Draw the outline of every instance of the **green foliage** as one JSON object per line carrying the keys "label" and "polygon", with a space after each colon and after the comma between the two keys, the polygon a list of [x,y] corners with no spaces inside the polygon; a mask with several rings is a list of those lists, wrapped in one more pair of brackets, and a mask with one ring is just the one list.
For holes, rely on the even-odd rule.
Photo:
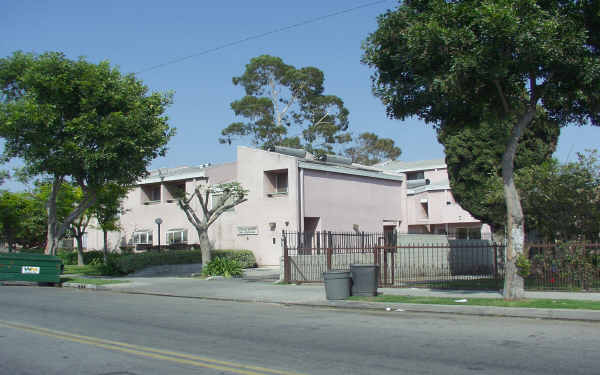
{"label": "green foliage", "polygon": [[[97,64],[89,63],[83,59],[71,60],[61,53],[51,52],[39,55],[16,52],[11,56],[0,60],[0,135],[4,140],[4,159],[21,158],[29,175],[47,175],[52,181],[52,189],[48,199],[49,206],[50,250],[54,251],[57,242],[69,227],[72,221],[94,202],[98,190],[106,184],[128,185],[145,175],[149,163],[157,157],[165,155],[167,142],[175,132],[167,124],[166,107],[172,102],[170,94],[148,93],[148,88],[132,75],[123,75],[106,61]],[[70,181],[80,187],[85,194],[79,203],[59,225],[54,225],[56,218],[53,209],[56,191],[63,181]]]}
{"label": "green foliage", "polygon": [[243,275],[243,271],[242,267],[239,262],[233,259],[229,259],[222,257],[216,257],[207,264],[203,266],[202,272],[203,276],[223,276],[228,278],[233,277],[238,277]]}
{"label": "green foliage", "polygon": [[373,78],[374,93],[385,104],[390,116],[403,119],[409,116],[416,116],[439,127],[479,123],[485,120],[509,118],[517,121],[530,105],[538,105],[555,124],[584,123],[590,119],[595,125],[600,121],[598,87],[600,79],[598,33],[598,5],[588,1],[567,2],[558,0],[546,1],[525,0],[516,2],[511,0],[489,1],[466,0],[454,1],[423,0],[403,2],[396,10],[390,10],[378,18],[378,29],[367,38],[364,49],[363,62],[376,69]]}
{"label": "green foliage", "polygon": [[344,153],[346,156],[351,158],[353,162],[365,165],[373,165],[384,160],[396,160],[401,154],[401,149],[395,146],[394,141],[389,138],[379,138],[375,133],[365,132],[359,135],[356,141],[356,145],[345,150]]}
{"label": "green foliage", "polygon": [[257,266],[256,259],[252,251],[248,250],[215,250],[211,251],[212,258],[224,258],[234,260],[239,263],[242,268],[253,268]]}
{"label": "green foliage", "polygon": [[118,271],[123,274],[129,274],[148,267],[153,266],[175,264],[183,264],[202,263],[202,256],[201,251],[192,251],[184,250],[182,251],[156,252],[150,252],[139,254],[124,255],[118,259],[117,266]]}
{"label": "green foliage", "polygon": [[600,273],[600,255],[598,251],[600,247],[596,244],[573,241],[568,241],[564,242],[559,242],[555,244],[538,247],[534,245],[529,249],[531,256],[531,270],[529,280],[532,285],[550,289],[600,289],[600,281],[598,276]]}
{"label": "green foliage", "polygon": [[[306,67],[298,69],[293,66],[285,64],[281,58],[267,55],[252,58],[241,76],[233,78],[233,84],[242,86],[245,90],[246,96],[230,104],[235,115],[248,119],[248,122],[234,122],[222,131],[221,143],[231,143],[232,139],[238,137],[251,137],[253,143],[265,149],[275,146],[302,148],[315,153],[331,153],[335,144],[341,144],[350,141],[350,135],[345,132],[348,126],[348,111],[339,97],[331,95],[324,95],[324,73],[315,67]],[[288,129],[294,129],[291,134],[298,134],[302,136],[288,135]]]}
{"label": "green foliage", "polygon": [[[77,265],[77,251],[71,251],[59,250],[56,255],[62,260],[64,265]],[[102,262],[103,258],[103,251],[83,251],[84,259],[84,264],[94,264],[99,261]]]}
{"label": "green foliage", "polygon": [[0,194],[0,234],[3,240],[7,241],[9,248],[14,248],[15,245],[20,245],[27,248],[39,246],[43,245],[46,239],[46,215],[43,205],[38,200],[36,196],[28,192],[14,193],[3,190]]}
{"label": "green foliage", "polygon": [[[459,204],[476,218],[491,225],[498,230],[503,228],[506,220],[506,212],[500,167],[505,146],[510,134],[510,124],[502,124],[483,122],[479,124],[461,128],[455,127],[446,127],[438,131],[438,141],[445,146],[446,162],[453,196]],[[559,129],[538,117],[527,129],[519,142],[515,164],[515,170],[517,175],[521,169],[542,164],[550,158],[555,149],[559,134]],[[526,216],[530,213],[525,209]]]}
{"label": "green foliage", "polygon": [[547,240],[567,240],[586,239],[592,241],[597,241],[600,234],[600,163],[597,150],[591,151],[585,153],[578,153],[578,161],[561,165],[555,160],[525,168],[517,175],[516,182],[520,192],[525,212],[527,213],[527,225],[530,230],[534,230],[540,238]]}
{"label": "green foliage", "polygon": [[[76,266],[77,262],[77,256],[76,252],[59,251],[58,255],[63,261],[65,265],[65,274],[72,274],[76,273],[93,276],[105,275],[108,276],[115,276],[133,273],[148,267],[153,266],[176,264],[185,264],[202,263],[202,252],[197,250],[179,250],[175,251],[151,252],[132,254],[127,254],[109,253],[107,265],[103,264],[103,251],[95,251],[83,252],[87,266]],[[228,261],[233,261],[242,268],[256,267],[256,261],[252,252],[248,250],[213,250],[211,253],[213,258]]]}
{"label": "green foliage", "polygon": [[527,257],[523,254],[519,254],[516,259],[515,264],[518,270],[517,272],[521,277],[525,278],[530,275],[531,263]]}
{"label": "green foliage", "polygon": [[[496,170],[501,168],[506,207],[509,238],[507,254],[522,250],[524,238],[523,212],[514,181],[514,162],[520,137],[536,118],[541,118],[556,129],[571,124],[587,124],[600,125],[600,47],[598,38],[600,13],[597,1],[529,0],[503,0],[491,1],[469,0],[446,1],[436,0],[403,1],[397,9],[388,11],[378,18],[378,29],[367,38],[364,47],[363,62],[375,69],[372,79],[374,94],[381,99],[390,117],[402,119],[414,116],[432,125],[438,130],[453,128],[461,129],[483,123],[503,127],[509,123],[510,135],[504,144],[502,163]],[[514,278],[507,276],[505,290],[507,299],[523,295],[521,287],[513,288],[510,284]]]}

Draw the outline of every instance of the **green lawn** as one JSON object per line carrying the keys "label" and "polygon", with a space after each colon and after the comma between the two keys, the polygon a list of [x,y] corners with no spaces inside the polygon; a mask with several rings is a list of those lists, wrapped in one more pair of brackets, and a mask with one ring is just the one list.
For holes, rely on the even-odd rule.
{"label": "green lawn", "polygon": [[65,265],[63,273],[65,275],[74,275],[97,276],[102,276],[101,265],[86,265],[82,266],[74,265]]}
{"label": "green lawn", "polygon": [[127,283],[131,281],[127,280],[123,280],[103,279],[89,278],[65,277],[61,277],[61,283],[65,283],[65,282],[85,284],[102,285],[110,284]]}
{"label": "green lawn", "polygon": [[528,299],[516,301],[505,301],[501,299],[493,298],[468,298],[466,303],[454,302],[463,298],[426,297],[400,296],[394,295],[380,295],[382,296],[371,297],[351,296],[348,300],[373,302],[392,303],[434,304],[449,305],[465,305],[505,307],[538,308],[583,309],[596,310],[600,310],[600,301],[564,300],[542,299]]}

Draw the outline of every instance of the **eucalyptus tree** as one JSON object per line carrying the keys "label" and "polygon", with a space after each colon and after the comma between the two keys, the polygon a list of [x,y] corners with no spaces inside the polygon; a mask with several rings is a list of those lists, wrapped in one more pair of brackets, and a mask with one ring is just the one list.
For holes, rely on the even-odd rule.
{"label": "eucalyptus tree", "polygon": [[236,116],[246,118],[247,122],[234,122],[221,131],[220,143],[231,143],[234,138],[250,137],[254,144],[264,149],[268,149],[273,146],[282,146],[304,148],[308,151],[319,154],[332,152],[335,144],[343,144],[351,140],[351,135],[347,133],[349,112],[344,105],[343,100],[335,95],[324,95],[324,73],[316,67],[297,68],[291,65],[285,64],[281,58],[268,55],[261,55],[250,60],[241,76],[232,78],[234,85],[241,85],[245,91],[244,97],[231,103],[231,107]]}

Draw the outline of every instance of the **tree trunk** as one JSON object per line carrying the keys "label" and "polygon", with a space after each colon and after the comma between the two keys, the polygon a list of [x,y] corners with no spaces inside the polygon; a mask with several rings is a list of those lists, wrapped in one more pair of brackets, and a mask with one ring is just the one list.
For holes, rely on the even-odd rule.
{"label": "tree trunk", "polygon": [[83,234],[78,234],[77,236],[76,234],[77,250],[77,263],[80,267],[81,266],[85,265],[83,250]]}
{"label": "tree trunk", "polygon": [[502,160],[502,170],[503,184],[507,214],[507,242],[505,260],[505,278],[503,295],[505,300],[511,300],[522,299],[524,296],[524,279],[517,273],[516,260],[519,255],[523,253],[525,236],[524,221],[524,217],[519,195],[514,182],[514,161],[519,140],[525,128],[533,119],[536,112],[536,108],[530,108],[513,128]]}
{"label": "tree trunk", "polygon": [[108,265],[108,248],[107,233],[109,233],[105,230],[103,230],[103,255],[104,265]]}
{"label": "tree trunk", "polygon": [[197,228],[197,230],[199,237],[199,242],[202,255],[202,263],[205,264],[209,263],[211,260],[211,252],[212,248],[210,242],[207,231],[207,228]]}
{"label": "tree trunk", "polygon": [[47,236],[47,240],[45,248],[44,253],[50,255],[56,255],[56,250],[58,247],[59,238],[57,238],[57,230],[58,222],[57,224],[56,200],[60,186],[62,183],[62,178],[55,177],[53,181],[51,190],[46,206],[48,218]]}

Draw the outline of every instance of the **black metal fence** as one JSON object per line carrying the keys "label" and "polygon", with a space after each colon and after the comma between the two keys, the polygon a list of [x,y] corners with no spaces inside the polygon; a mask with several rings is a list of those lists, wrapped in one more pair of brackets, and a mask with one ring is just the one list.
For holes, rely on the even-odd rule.
{"label": "black metal fence", "polygon": [[[505,245],[486,240],[456,240],[448,237],[441,241],[436,237],[437,243],[425,243],[426,239],[420,243],[407,244],[403,237],[394,232],[376,233],[347,233],[323,231],[314,233],[282,232],[284,254],[284,279],[289,282],[319,282],[323,280],[323,272],[334,269],[349,269],[350,264],[378,264],[380,269],[379,281],[381,286],[394,287],[419,286],[423,287],[467,289],[499,289],[503,288]],[[600,243],[567,242],[547,244],[526,244],[527,254],[531,264],[529,276],[525,280],[526,289],[551,290],[600,290]]]}
{"label": "black metal fence", "polygon": [[283,232],[282,238],[284,250],[284,279],[289,282],[318,282],[323,280],[323,272],[334,269],[349,269],[351,264],[377,264],[380,268],[379,285],[391,287],[422,286],[445,288],[460,288],[475,284],[486,285],[496,287],[502,273],[503,246],[482,240],[447,240],[441,243],[398,245],[398,236],[396,232],[373,233],[345,233],[324,231],[311,233],[293,232]]}
{"label": "black metal fence", "polygon": [[562,243],[531,244],[527,245],[528,257],[531,263],[530,276],[525,280],[526,288],[533,289],[568,290],[600,290],[600,243],[578,242],[566,242]]}

